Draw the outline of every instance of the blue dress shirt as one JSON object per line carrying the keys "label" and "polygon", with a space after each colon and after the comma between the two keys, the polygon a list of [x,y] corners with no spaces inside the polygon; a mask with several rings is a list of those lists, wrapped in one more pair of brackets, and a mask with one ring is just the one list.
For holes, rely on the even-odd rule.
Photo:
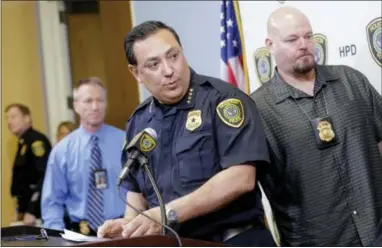
{"label": "blue dress shirt", "polygon": [[104,124],[99,131],[94,134],[89,133],[81,126],[66,137],[55,146],[50,154],[43,187],[41,207],[43,223],[46,228],[61,230],[65,229],[64,216],[65,205],[71,222],[78,222],[86,218],[87,198],[90,168],[91,142],[90,137],[95,134],[99,139],[99,144],[102,154],[102,167],[107,170],[108,188],[104,190],[104,214],[105,220],[116,218],[123,216],[125,207],[125,203],[121,198],[125,199],[127,191],[121,187],[120,194],[116,185],[118,176],[121,170],[121,151],[125,136],[123,131],[114,127]]}

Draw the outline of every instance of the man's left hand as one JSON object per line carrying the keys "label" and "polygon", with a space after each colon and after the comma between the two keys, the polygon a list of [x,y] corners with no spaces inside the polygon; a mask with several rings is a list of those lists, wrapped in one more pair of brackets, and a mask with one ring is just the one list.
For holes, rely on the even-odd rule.
{"label": "man's left hand", "polygon": [[[153,235],[160,234],[162,229],[160,225],[154,222],[142,215],[138,215],[131,221],[123,227],[123,229],[122,236],[126,238]],[[160,209],[161,208],[157,207],[143,212],[147,215],[160,223],[161,221],[160,213]]]}
{"label": "man's left hand", "polygon": [[23,221],[24,225],[32,226],[35,225],[36,221],[36,217],[33,215],[29,213],[25,213],[24,216]]}

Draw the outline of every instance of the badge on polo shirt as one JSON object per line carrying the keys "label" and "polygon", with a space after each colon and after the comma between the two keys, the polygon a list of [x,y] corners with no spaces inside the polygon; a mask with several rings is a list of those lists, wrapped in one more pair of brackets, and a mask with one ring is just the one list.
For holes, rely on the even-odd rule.
{"label": "badge on polo shirt", "polygon": [[319,148],[320,149],[324,149],[335,145],[339,143],[338,137],[337,137],[331,118],[332,117],[327,116],[323,117],[317,118],[311,121],[316,139],[317,144]]}
{"label": "badge on polo shirt", "polygon": [[97,189],[106,189],[108,187],[107,178],[107,171],[104,169],[100,169],[102,170],[96,170],[94,173],[95,185]]}

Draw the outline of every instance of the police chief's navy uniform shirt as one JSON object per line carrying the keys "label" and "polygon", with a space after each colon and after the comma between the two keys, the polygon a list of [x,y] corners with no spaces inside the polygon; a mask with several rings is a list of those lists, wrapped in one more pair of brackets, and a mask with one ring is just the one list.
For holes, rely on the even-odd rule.
{"label": "police chief's navy uniform shirt", "polygon": [[[225,82],[215,78],[199,75],[192,71],[190,87],[187,94],[178,104],[164,106],[152,97],[148,99],[139,106],[128,122],[126,135],[127,143],[138,133],[148,126],[157,132],[157,145],[151,152],[149,159],[150,168],[153,173],[163,199],[166,203],[190,193],[221,171],[231,166],[254,161],[257,166],[264,166],[270,161],[265,137],[259,115],[254,102],[240,90]],[[257,184],[254,190],[240,197],[220,210],[183,223],[178,231],[181,236],[186,237],[202,238],[219,233],[229,228],[258,222],[263,219],[263,209],[261,203],[261,194]],[[143,168],[138,168],[130,173],[124,183],[130,191],[142,193],[151,209],[159,205],[156,195]],[[226,182],[232,185],[236,182]]]}

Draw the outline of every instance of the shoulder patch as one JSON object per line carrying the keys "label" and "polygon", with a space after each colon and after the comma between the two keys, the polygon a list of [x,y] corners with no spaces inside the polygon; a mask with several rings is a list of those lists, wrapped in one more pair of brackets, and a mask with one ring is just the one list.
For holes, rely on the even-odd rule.
{"label": "shoulder patch", "polygon": [[244,122],[245,117],[244,108],[242,103],[240,99],[234,98],[229,98],[219,103],[216,109],[218,115],[221,120],[227,125],[232,127],[237,128],[241,127]]}
{"label": "shoulder patch", "polygon": [[41,157],[45,154],[46,150],[45,152],[45,147],[44,143],[40,140],[36,141],[35,140],[32,144],[32,151],[37,157]]}

